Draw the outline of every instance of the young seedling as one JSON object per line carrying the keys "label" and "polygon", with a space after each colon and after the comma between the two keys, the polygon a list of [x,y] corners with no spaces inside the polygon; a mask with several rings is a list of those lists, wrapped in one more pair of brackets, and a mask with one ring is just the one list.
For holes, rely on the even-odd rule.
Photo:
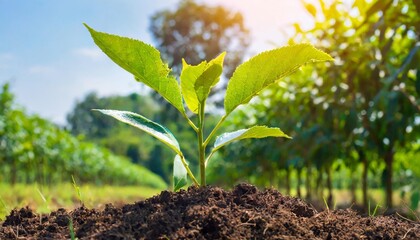
{"label": "young seedling", "polygon": [[73,221],[70,217],[69,219],[68,217],[69,223],[70,239],[73,240],[79,239],[75,237],[75,235]]}
{"label": "young seedling", "polygon": [[[223,69],[223,64],[225,52],[209,62],[204,61],[197,65],[190,65],[183,59],[183,67],[180,77],[180,83],[170,74],[171,70],[162,60],[159,51],[153,47],[141,41],[100,32],[96,31],[85,24],[95,42],[103,52],[122,68],[133,74],[136,80],[143,83],[153,89],[177,109],[197,134],[198,152],[198,159],[200,174],[200,183],[190,169],[177,140],[167,128],[140,115],[132,112],[111,110],[96,110],[102,113],[113,117],[122,122],[129,124],[150,134],[165,144],[175,152],[173,172],[174,186],[175,191],[187,184],[187,175],[196,186],[206,186],[206,166],[210,159],[217,150],[234,141],[250,138],[281,137],[290,138],[278,128],[272,128],[265,126],[254,126],[250,128],[222,134],[216,138],[212,149],[207,155],[206,150],[217,131],[229,115],[239,106],[247,103],[264,89],[276,83],[281,79],[293,73],[307,63],[333,60],[329,55],[315,48],[309,44],[295,44],[265,52],[259,54],[237,67],[227,86],[224,104],[225,113],[208,136],[204,136],[205,114],[206,101],[212,88],[219,82]],[[188,117],[184,102],[190,111],[198,117],[196,124]]]}
{"label": "young seedling", "polygon": [[[10,212],[10,210],[8,206],[6,204],[4,200],[3,202],[3,200],[0,196],[0,216],[3,215],[5,215]],[[0,221],[4,220],[0,218]]]}
{"label": "young seedling", "polygon": [[381,205],[377,204],[376,205],[373,211],[374,212],[371,212],[371,208],[370,201],[368,201],[368,213],[370,217],[374,217],[376,214],[378,209],[382,207]]}
{"label": "young seedling", "polygon": [[73,187],[77,194],[78,199],[80,204],[83,205],[83,203],[81,193],[80,188],[77,184],[75,180],[73,175],[71,176],[72,180],[72,183]]}
{"label": "young seedling", "polygon": [[[51,204],[49,204],[51,199],[49,198],[47,199],[38,187],[36,189],[42,200],[44,202],[45,208],[49,212],[51,211],[49,205]],[[40,215],[40,219],[39,217],[40,223],[41,225],[42,223],[42,218],[43,214],[41,212]]]}

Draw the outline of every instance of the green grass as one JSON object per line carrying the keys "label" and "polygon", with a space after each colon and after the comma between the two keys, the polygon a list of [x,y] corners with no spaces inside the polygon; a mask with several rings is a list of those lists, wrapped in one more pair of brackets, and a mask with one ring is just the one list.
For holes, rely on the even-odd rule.
{"label": "green grass", "polygon": [[155,189],[147,187],[137,186],[105,186],[83,185],[79,186],[80,196],[71,183],[60,184],[50,187],[41,186],[34,184],[29,185],[23,184],[17,184],[14,186],[0,183],[0,221],[4,220],[6,215],[8,215],[12,209],[28,206],[40,213],[48,213],[59,208],[63,208],[70,210],[80,206],[79,197],[87,208],[100,208],[107,203],[119,204],[128,203],[132,203],[150,197],[159,193],[162,189]]}

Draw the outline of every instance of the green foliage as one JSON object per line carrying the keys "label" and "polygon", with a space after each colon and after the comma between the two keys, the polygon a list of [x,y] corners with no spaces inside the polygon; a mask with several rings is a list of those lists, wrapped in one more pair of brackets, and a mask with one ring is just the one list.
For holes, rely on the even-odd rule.
{"label": "green foliage", "polygon": [[6,107],[0,113],[0,181],[13,183],[24,182],[28,183],[37,182],[41,184],[48,184],[60,182],[68,182],[72,175],[82,183],[113,184],[135,184],[165,189],[166,185],[162,179],[145,168],[131,163],[128,159],[114,155],[109,151],[91,143],[82,141],[51,123],[37,116],[29,116],[22,110],[13,106],[13,96],[8,90],[7,83],[0,94],[1,104]]}
{"label": "green foliage", "polygon": [[[263,89],[284,77],[289,75],[308,62],[325,61],[333,60],[329,55],[318,50],[309,45],[294,45],[262,53],[239,66],[235,72],[227,89],[225,103],[225,114],[216,125],[208,136],[204,138],[205,104],[211,89],[219,80],[223,67],[224,53],[208,63],[204,62],[195,66],[190,66],[184,61],[184,68],[181,74],[181,86],[184,90],[180,90],[178,83],[167,78],[169,70],[154,67],[156,64],[160,66],[164,65],[161,61],[158,51],[143,42],[96,31],[85,24],[97,45],[115,62],[160,94],[179,111],[197,134],[201,184],[196,180],[187,163],[178,143],[170,132],[166,128],[139,115],[129,112],[110,110],[99,110],[104,114],[109,115],[121,121],[134,126],[152,135],[174,150],[177,155],[174,160],[174,189],[178,190],[185,183],[186,175],[197,185],[206,185],[206,164],[215,151],[221,147],[233,141],[248,138],[261,138],[270,136],[285,137],[288,136],[276,128],[269,128],[257,126],[249,129],[234,133],[230,133],[220,138],[214,149],[206,160],[206,147],[215,133],[226,118],[237,106],[247,103]],[[182,102],[181,91],[190,110],[198,115],[198,121],[197,126],[186,114]],[[143,76],[151,76],[145,81]],[[154,53],[150,55],[144,53]]]}

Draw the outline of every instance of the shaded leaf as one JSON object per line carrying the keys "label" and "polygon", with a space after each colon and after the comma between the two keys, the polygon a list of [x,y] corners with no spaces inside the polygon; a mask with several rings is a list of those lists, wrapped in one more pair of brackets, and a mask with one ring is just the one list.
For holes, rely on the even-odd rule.
{"label": "shaded leaf", "polygon": [[184,166],[181,159],[180,155],[176,155],[174,159],[173,172],[173,178],[174,185],[173,187],[175,192],[181,188],[186,185],[187,185],[187,171]]}
{"label": "shaded leaf", "polygon": [[171,70],[161,59],[159,51],[150,45],[141,41],[115,35],[99,32],[96,31],[85,24],[97,46],[117,64],[135,76],[136,80],[142,82],[156,91],[183,114],[185,112],[182,100],[181,91],[177,80],[169,74]]}
{"label": "shaded leaf", "polygon": [[255,138],[276,137],[280,137],[291,138],[291,137],[287,135],[278,128],[270,128],[266,126],[254,126],[250,128],[238,130],[239,131],[225,133],[217,137],[214,146],[213,152],[216,151],[222,147],[234,141],[251,138]]}
{"label": "shaded leaf", "polygon": [[239,105],[247,103],[262,90],[268,86],[293,73],[301,67],[302,65],[313,62],[326,61],[332,61],[331,56],[315,48],[309,44],[294,44],[296,45],[287,46],[262,53],[252,58],[239,66],[235,71],[227,86],[226,95],[224,103],[226,115],[232,112]]}
{"label": "shaded leaf", "polygon": [[168,146],[178,154],[182,155],[178,142],[170,131],[166,128],[161,125],[150,120],[138,114],[126,111],[110,110],[95,109],[95,111],[98,111],[106,115],[108,115],[122,122],[126,123],[146,132],[159,140],[164,143]]}

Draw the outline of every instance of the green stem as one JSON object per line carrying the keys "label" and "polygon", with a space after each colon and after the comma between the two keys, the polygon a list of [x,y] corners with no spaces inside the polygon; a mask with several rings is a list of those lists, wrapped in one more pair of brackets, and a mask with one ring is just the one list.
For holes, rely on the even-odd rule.
{"label": "green stem", "polygon": [[219,121],[211,132],[207,138],[204,142],[204,147],[208,145],[208,144],[211,140],[213,136],[217,131],[221,125],[227,117],[229,115],[224,115]]}
{"label": "green stem", "polygon": [[197,127],[186,114],[187,113],[184,113],[182,114],[185,119],[186,119],[188,123],[195,132],[198,132],[198,128]]}
{"label": "green stem", "polygon": [[188,166],[188,164],[187,164],[183,155],[180,155],[181,159],[181,161],[187,172],[187,173],[196,186],[199,186],[200,185],[196,179]]}
{"label": "green stem", "polygon": [[215,151],[212,150],[208,156],[205,161],[205,167],[207,167],[208,162],[215,152]]}
{"label": "green stem", "polygon": [[203,137],[204,127],[204,122],[205,112],[204,114],[205,105],[204,100],[200,105],[199,114],[198,112],[199,116],[198,133],[197,131],[198,137],[199,157],[200,174],[201,182],[201,186],[206,186],[206,182],[205,165],[205,150],[206,146],[203,141],[204,141],[204,135]]}

